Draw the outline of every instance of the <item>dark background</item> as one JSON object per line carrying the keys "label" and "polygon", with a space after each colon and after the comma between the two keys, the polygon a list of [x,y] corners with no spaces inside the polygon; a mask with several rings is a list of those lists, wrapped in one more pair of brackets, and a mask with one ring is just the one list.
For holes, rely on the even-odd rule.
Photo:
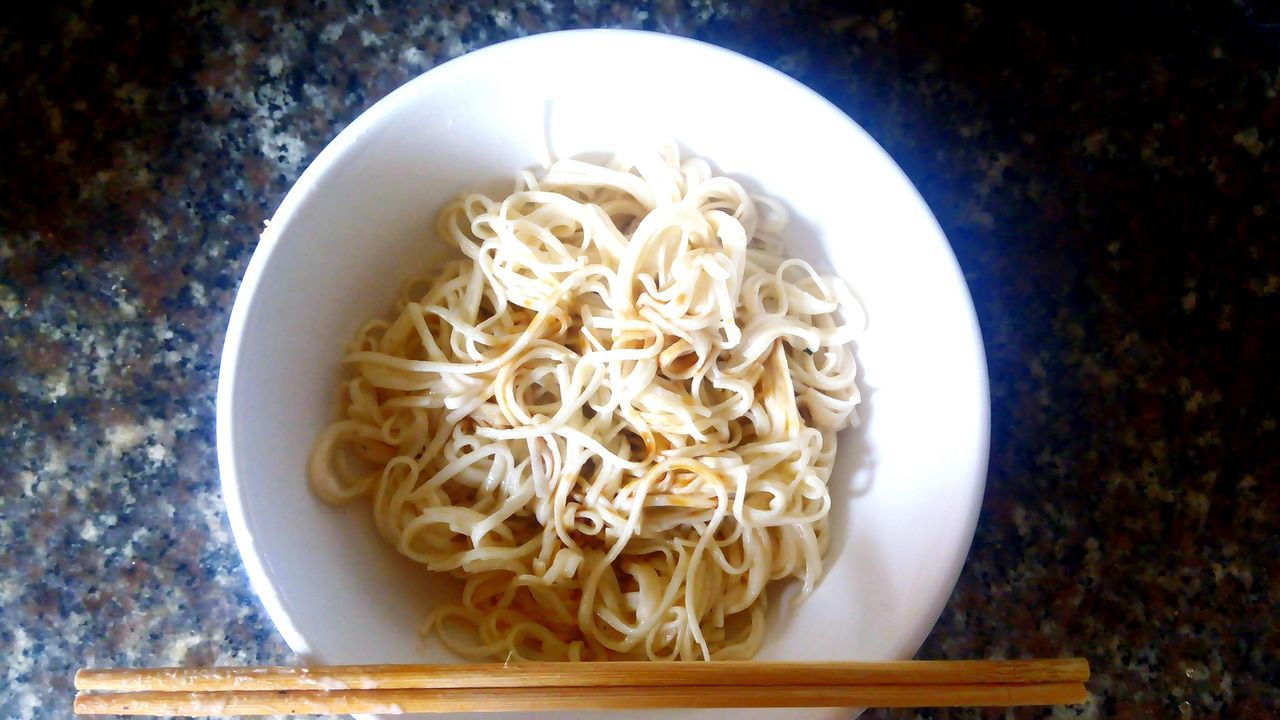
{"label": "dark background", "polygon": [[[977,535],[960,583],[921,656],[962,658],[1082,655],[1094,664],[1091,704],[1074,710],[1018,710],[1016,717],[1263,717],[1278,712],[1280,591],[1276,320],[1280,315],[1280,11],[1263,3],[963,3],[942,8],[889,3],[553,2],[388,2],[374,10],[364,3],[181,3],[154,12],[119,3],[50,3],[0,16],[0,413],[0,652],[9,659],[0,715],[41,718],[67,714],[70,672],[79,665],[287,661],[289,657],[247,587],[218,504],[212,435],[217,356],[234,293],[262,224],[309,160],[357,114],[410,77],[467,50],[530,32],[585,26],[639,27],[697,37],[760,59],[814,87],[866,128],[902,166],[938,217],[964,270],[983,330],[993,393],[991,471]],[[920,717],[977,717],[966,710],[921,712]]]}

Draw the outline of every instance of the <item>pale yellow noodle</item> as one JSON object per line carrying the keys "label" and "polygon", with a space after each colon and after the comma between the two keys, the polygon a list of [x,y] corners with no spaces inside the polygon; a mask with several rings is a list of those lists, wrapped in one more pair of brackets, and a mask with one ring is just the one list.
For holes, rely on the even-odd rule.
{"label": "pale yellow noodle", "polygon": [[401,554],[466,581],[460,602],[437,610],[423,627],[463,657],[500,660],[747,659],[764,639],[765,590],[770,582],[796,576],[808,594],[820,577],[830,499],[827,488],[838,431],[857,421],[856,364],[849,344],[860,328],[862,312],[843,283],[779,252],[785,214],[779,204],[751,196],[736,182],[669,147],[600,165],[566,159],[540,175],[521,173],[514,194],[497,200],[473,193],[445,206],[436,230],[462,257],[405,284],[393,318],[366,323],[348,349],[340,418],[319,435],[309,464],[310,485],[328,503],[369,495],[379,531]]}

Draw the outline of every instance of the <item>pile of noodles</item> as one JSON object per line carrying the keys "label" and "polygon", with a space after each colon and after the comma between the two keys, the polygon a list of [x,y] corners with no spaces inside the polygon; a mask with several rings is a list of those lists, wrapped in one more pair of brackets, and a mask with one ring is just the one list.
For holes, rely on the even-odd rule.
{"label": "pile of noodles", "polygon": [[671,147],[632,159],[618,157],[606,165],[560,160],[539,176],[524,172],[512,194],[499,200],[472,193],[443,208],[436,232],[462,256],[404,287],[393,317],[369,321],[358,333],[345,360],[341,413],[316,442],[310,465],[311,484],[321,499],[336,503],[367,495],[382,536],[408,558],[466,581],[460,602],[437,610],[423,628],[466,657],[502,660],[747,659],[759,648],[764,634],[765,589],[771,581],[799,577],[807,594],[818,581],[827,544],[828,486],[838,431],[856,421],[855,360],[849,343],[861,326],[861,311],[841,281],[787,256],[776,235],[786,222],[781,209]]}

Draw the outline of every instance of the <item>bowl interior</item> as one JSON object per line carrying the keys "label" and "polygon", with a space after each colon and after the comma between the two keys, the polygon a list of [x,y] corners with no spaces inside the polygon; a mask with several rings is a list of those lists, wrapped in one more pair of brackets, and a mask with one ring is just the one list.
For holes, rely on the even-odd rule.
{"label": "bowl interior", "polygon": [[543,35],[494,46],[442,66],[404,86],[356,120],[320,155],[283,202],[256,251],[236,301],[223,359],[218,405],[219,456],[229,514],[253,584],[289,645],[311,661],[334,663],[456,661],[436,644],[421,645],[413,631],[429,607],[456,592],[456,585],[397,556],[377,537],[365,502],[334,509],[313,498],[304,479],[312,440],[331,418],[339,360],[347,340],[366,318],[387,313],[400,281],[447,254],[428,233],[436,210],[458,193],[475,187],[508,188],[514,172],[559,157],[677,140],[683,148],[789,207],[791,251],[843,276],[866,305],[871,326],[858,344],[863,426],[841,435],[838,470],[832,480],[834,537],[824,580],[812,597],[794,608],[778,602],[761,659],[890,659],[911,657],[938,617],[956,579],[971,540],[985,478],[989,423],[985,362],[971,300],[943,234],[910,183],[871,138],[825,100],[779,73],[730,52],[687,40],[643,33],[591,31]]}

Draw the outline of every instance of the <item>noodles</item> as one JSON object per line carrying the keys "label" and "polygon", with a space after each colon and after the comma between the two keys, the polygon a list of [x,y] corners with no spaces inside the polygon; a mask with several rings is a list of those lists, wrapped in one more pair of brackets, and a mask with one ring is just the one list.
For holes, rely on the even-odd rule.
{"label": "noodles", "polygon": [[775,579],[799,578],[807,595],[818,581],[827,544],[828,488],[838,431],[856,421],[855,362],[849,343],[860,328],[860,309],[843,283],[783,254],[775,235],[786,222],[780,206],[754,197],[698,159],[681,161],[673,145],[654,154],[600,165],[561,160],[540,176],[524,173],[506,199],[470,194],[443,208],[436,231],[462,254],[430,277],[406,283],[393,318],[367,322],[349,347],[339,420],[321,433],[310,460],[310,482],[318,496],[333,504],[368,495],[380,534],[404,556],[466,581],[460,602],[434,612],[422,629],[467,658],[540,660],[645,659],[746,659],[756,652],[764,637],[765,588]]}

